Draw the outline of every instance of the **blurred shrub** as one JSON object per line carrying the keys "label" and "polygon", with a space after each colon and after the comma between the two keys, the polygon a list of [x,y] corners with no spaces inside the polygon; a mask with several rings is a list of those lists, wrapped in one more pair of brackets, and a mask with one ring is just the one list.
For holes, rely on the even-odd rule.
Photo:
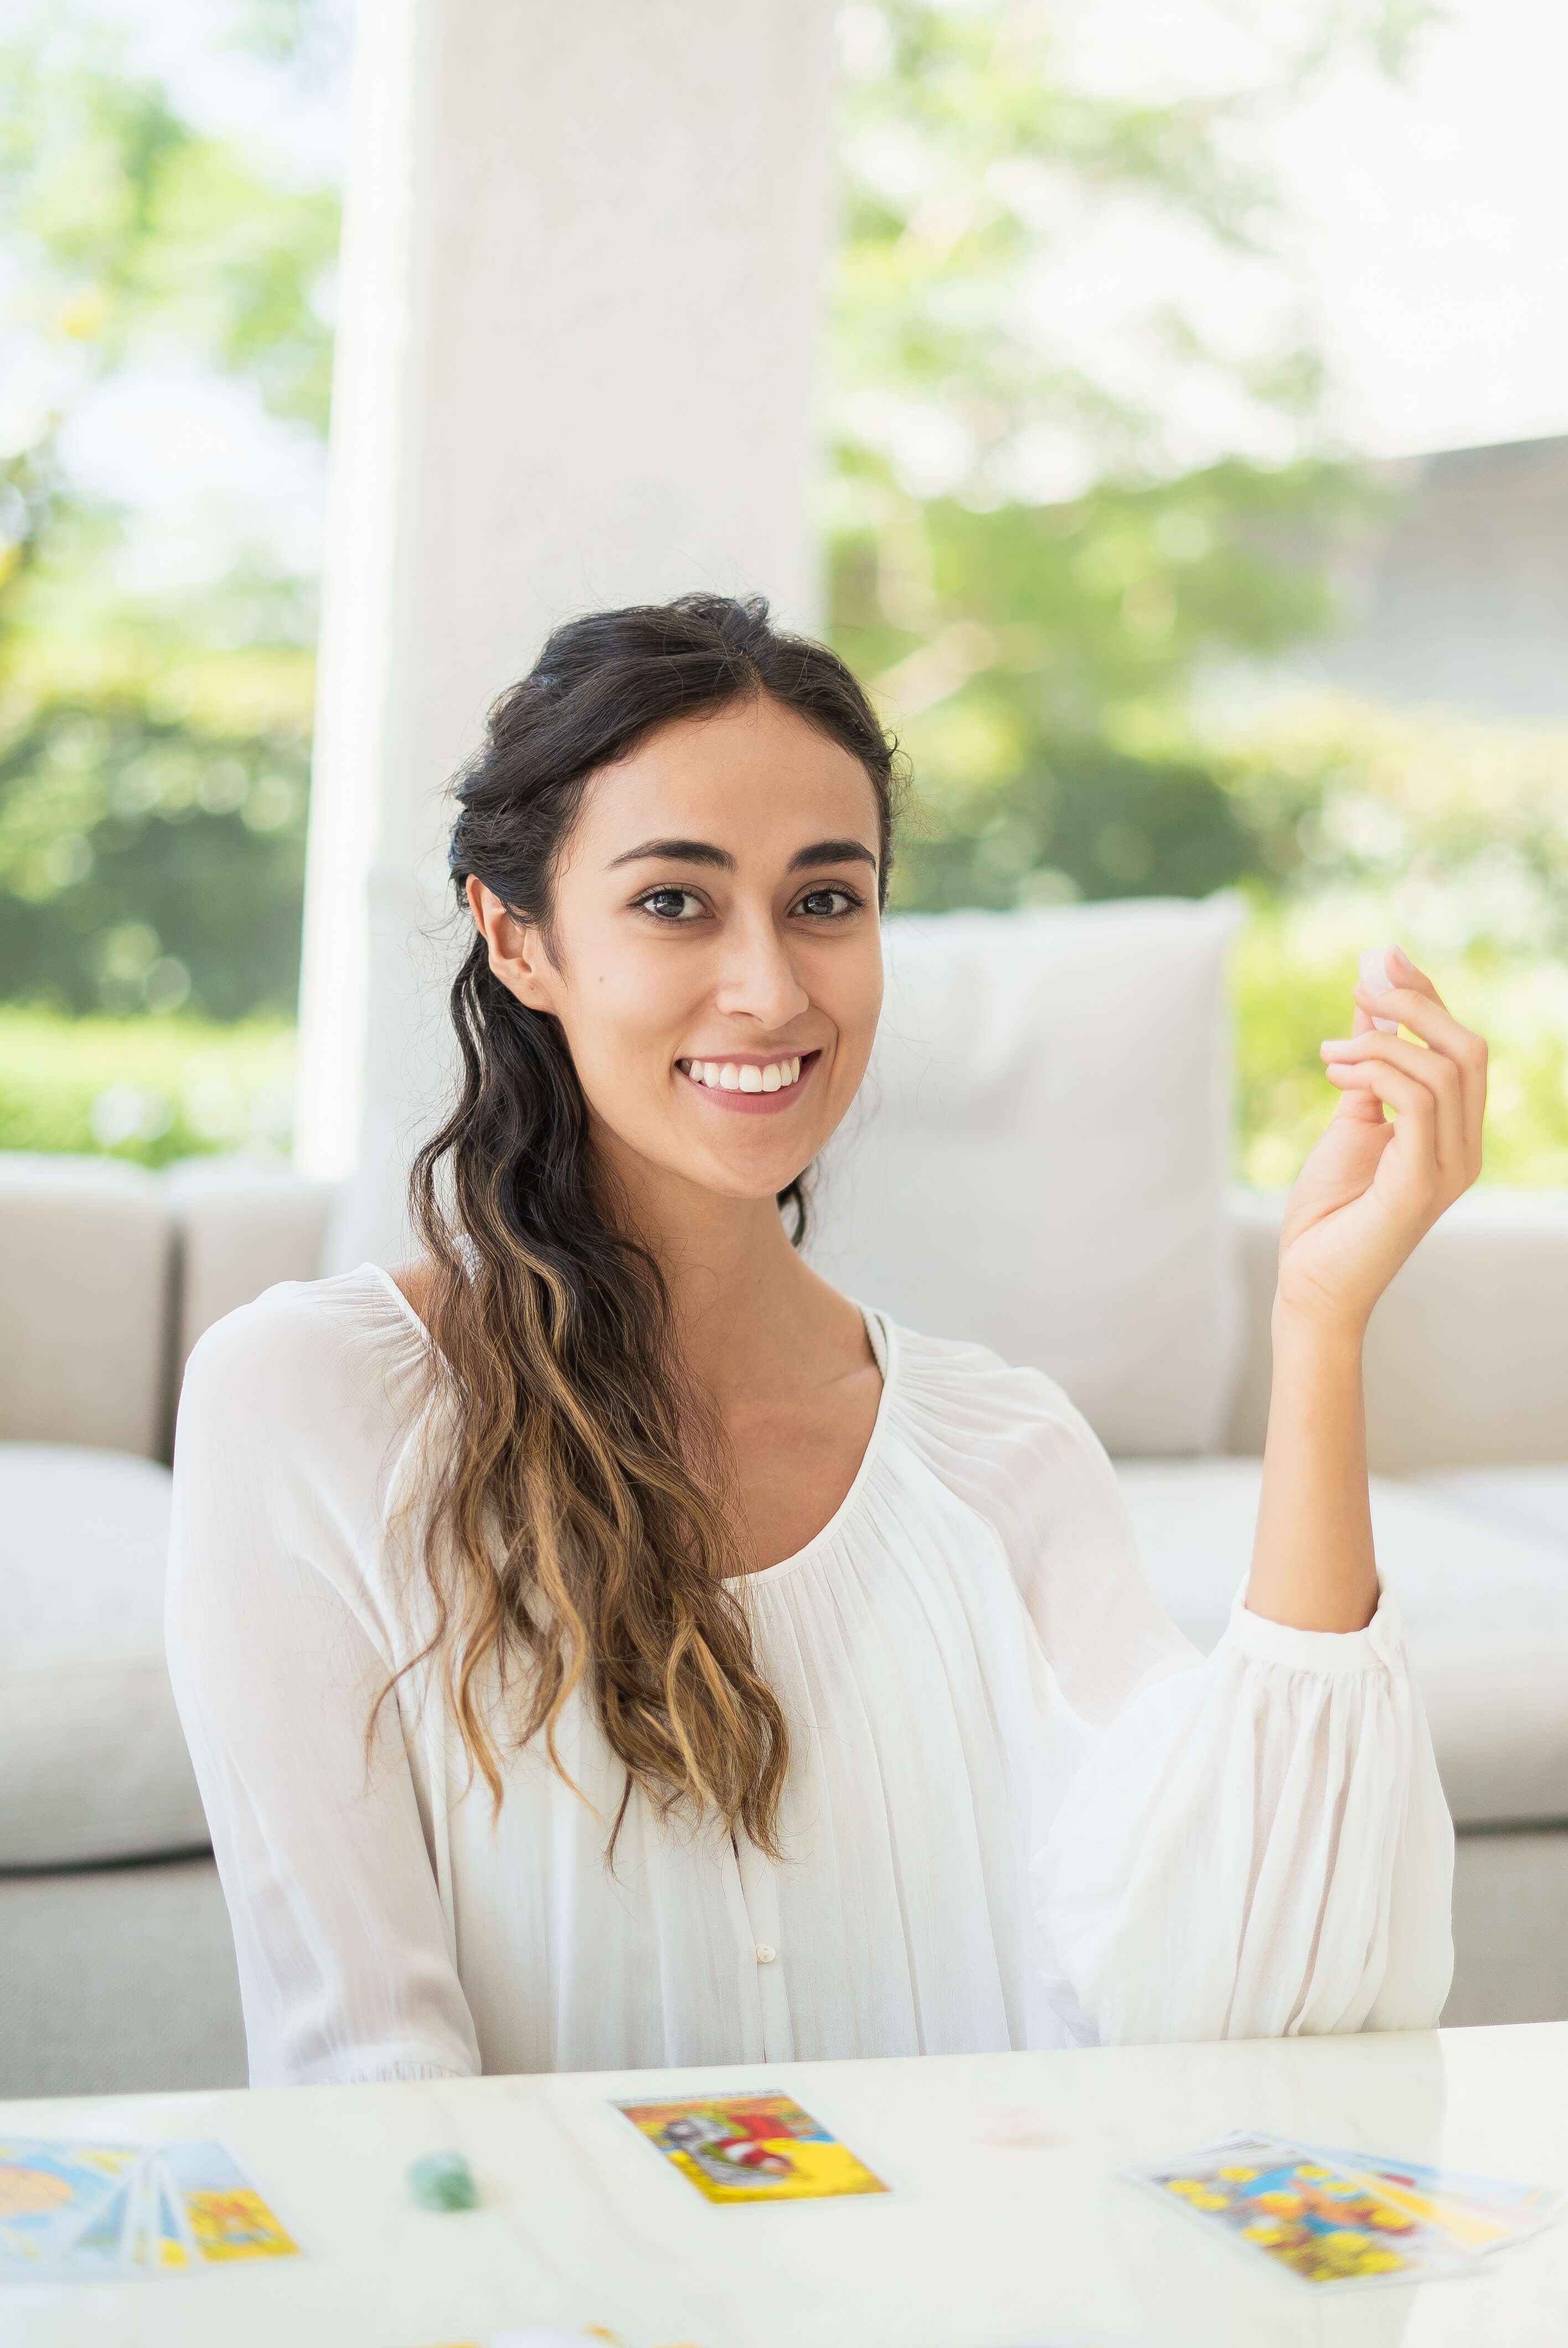
{"label": "blurred shrub", "polygon": [[236,589],[212,594],[200,612],[108,605],[76,582],[56,580],[47,551],[40,553],[30,598],[0,646],[6,655],[0,675],[0,993],[77,1011],[192,1011],[221,1020],[263,1009],[291,1016],[297,996],[311,716],[312,654],[297,641],[225,643],[220,626]]}
{"label": "blurred shrub", "polygon": [[116,1155],[154,1167],[190,1154],[245,1148],[273,1155],[289,1148],[292,1110],[293,1035],[285,1022],[260,1019],[220,1025],[177,1013],[160,1019],[66,1018],[43,1011],[0,1005],[0,1149]]}
{"label": "blurred shrub", "polygon": [[[155,592],[138,572],[125,516],[71,480],[66,463],[73,425],[114,379],[179,366],[247,383],[263,412],[307,433],[325,431],[332,353],[329,281],[338,236],[335,192],[284,184],[232,141],[203,135],[155,81],[128,68],[113,26],[84,12],[36,5],[12,10],[0,48],[0,283],[15,390],[0,413],[0,994],[68,1009],[241,1016],[261,1008],[291,1014],[297,988],[314,623],[308,583],[267,574],[236,548],[221,575],[182,595]],[[299,11],[264,11],[249,36],[275,46]]]}
{"label": "blurred shrub", "polygon": [[1450,711],[1399,708],[1342,694],[1303,691],[1207,727],[1208,754],[1242,823],[1257,841],[1262,870],[1283,885],[1290,899],[1317,902],[1320,926],[1341,929],[1375,912],[1433,953],[1505,960],[1568,959],[1568,728],[1478,719]]}
{"label": "blurred shrub", "polygon": [[1337,935],[1313,907],[1261,909],[1234,947],[1229,978],[1235,1012],[1239,1101],[1236,1169],[1241,1178],[1266,1189],[1288,1187],[1338,1097],[1322,1074],[1319,1041],[1349,1033],[1358,951],[1362,945],[1403,942],[1459,1019],[1488,1036],[1491,1056],[1483,1181],[1568,1188],[1568,971],[1537,958],[1501,958],[1486,949],[1430,952],[1418,940],[1369,919]]}
{"label": "blurred shrub", "polygon": [[1290,1181],[1327,1112],[1317,1045],[1323,1036],[1347,1033],[1358,949],[1397,941],[1429,973],[1457,1017],[1487,1035],[1491,1048],[1485,1179],[1568,1186],[1568,732],[1481,723],[1444,713],[1394,711],[1341,695],[1303,695],[1215,740],[1214,767],[1277,886],[1239,942],[1233,969],[1240,1046],[1242,1164],[1248,1179],[1268,1187]]}

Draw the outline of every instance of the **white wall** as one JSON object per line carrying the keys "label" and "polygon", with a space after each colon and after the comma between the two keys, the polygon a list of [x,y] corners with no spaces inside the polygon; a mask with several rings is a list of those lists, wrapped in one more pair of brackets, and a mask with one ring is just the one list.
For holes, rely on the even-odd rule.
{"label": "white wall", "polygon": [[830,221],[831,0],[590,0],[567,10],[534,0],[378,0],[361,10],[333,424],[333,469],[302,976],[299,1157],[313,1174],[358,1173],[331,1251],[336,1262],[400,1252],[402,1173],[446,1080],[443,980],[454,947],[431,929],[446,908],[442,784],[479,735],[487,703],[529,664],[548,627],[572,611],[706,586],[766,592],[785,622],[812,628],[820,619],[814,520],[819,328]]}

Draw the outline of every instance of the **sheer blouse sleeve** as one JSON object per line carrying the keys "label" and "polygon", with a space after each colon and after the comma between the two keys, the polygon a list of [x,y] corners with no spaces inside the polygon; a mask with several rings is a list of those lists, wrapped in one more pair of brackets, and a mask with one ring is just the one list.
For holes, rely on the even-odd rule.
{"label": "sheer blouse sleeve", "polygon": [[1112,1464],[1091,1428],[1052,1380],[975,1347],[930,1354],[916,1378],[939,1474],[999,1532],[1044,1656],[1046,1729],[1031,1876],[1049,1997],[1071,2031],[1089,2042],[1180,2041],[1435,2025],[1450,1984],[1452,1831],[1419,1692],[1409,1670],[1395,1600],[1386,1589],[1367,1628],[1345,1634],[1297,1631],[1247,1612],[1238,1590],[1225,1635],[1206,1659],[1175,1629],[1144,1575]]}
{"label": "sheer blouse sleeve", "polygon": [[253,2086],[459,2075],[480,2070],[475,2033],[460,1983],[396,1697],[383,1703],[367,1748],[370,1712],[398,1656],[398,1639],[367,1568],[397,1421],[388,1382],[385,1304],[379,1330],[357,1304],[290,1282],[220,1323],[202,1338],[187,1369],[179,1416],[166,1619],[169,1665],[234,1931]]}

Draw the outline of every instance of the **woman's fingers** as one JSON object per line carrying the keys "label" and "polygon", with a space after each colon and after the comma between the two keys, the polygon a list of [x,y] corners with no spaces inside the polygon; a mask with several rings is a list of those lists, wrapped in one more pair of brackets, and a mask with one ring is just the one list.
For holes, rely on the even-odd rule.
{"label": "woman's fingers", "polygon": [[1460,1072],[1453,1061],[1439,1050],[1376,1031],[1325,1042],[1320,1048],[1333,1076],[1335,1067],[1382,1064],[1398,1069],[1425,1088],[1434,1103],[1434,1144],[1439,1166],[1460,1186],[1469,1179],[1466,1117]]}
{"label": "woman's fingers", "polygon": [[1436,1136],[1438,1101],[1431,1088],[1387,1057],[1330,1063],[1325,1073],[1341,1090],[1367,1091],[1399,1113],[1392,1150],[1416,1190],[1420,1209],[1427,1213],[1450,1186],[1440,1165]]}
{"label": "woman's fingers", "polygon": [[1461,1025],[1446,1007],[1430,979],[1397,949],[1389,958],[1401,983],[1382,991],[1358,983],[1351,990],[1358,1007],[1378,1017],[1396,1017],[1423,1042],[1452,1061],[1460,1075],[1466,1145],[1471,1179],[1480,1167],[1489,1053],[1484,1038]]}

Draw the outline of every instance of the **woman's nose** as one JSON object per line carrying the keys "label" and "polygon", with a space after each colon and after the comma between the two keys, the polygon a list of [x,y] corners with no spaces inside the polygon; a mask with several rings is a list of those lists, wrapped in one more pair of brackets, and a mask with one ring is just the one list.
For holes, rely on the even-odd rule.
{"label": "woman's nose", "polygon": [[715,1009],[752,1018],[769,1028],[781,1027],[808,1006],[810,998],[794,969],[788,941],[781,936],[771,920],[738,927],[726,942],[720,981],[715,995]]}

